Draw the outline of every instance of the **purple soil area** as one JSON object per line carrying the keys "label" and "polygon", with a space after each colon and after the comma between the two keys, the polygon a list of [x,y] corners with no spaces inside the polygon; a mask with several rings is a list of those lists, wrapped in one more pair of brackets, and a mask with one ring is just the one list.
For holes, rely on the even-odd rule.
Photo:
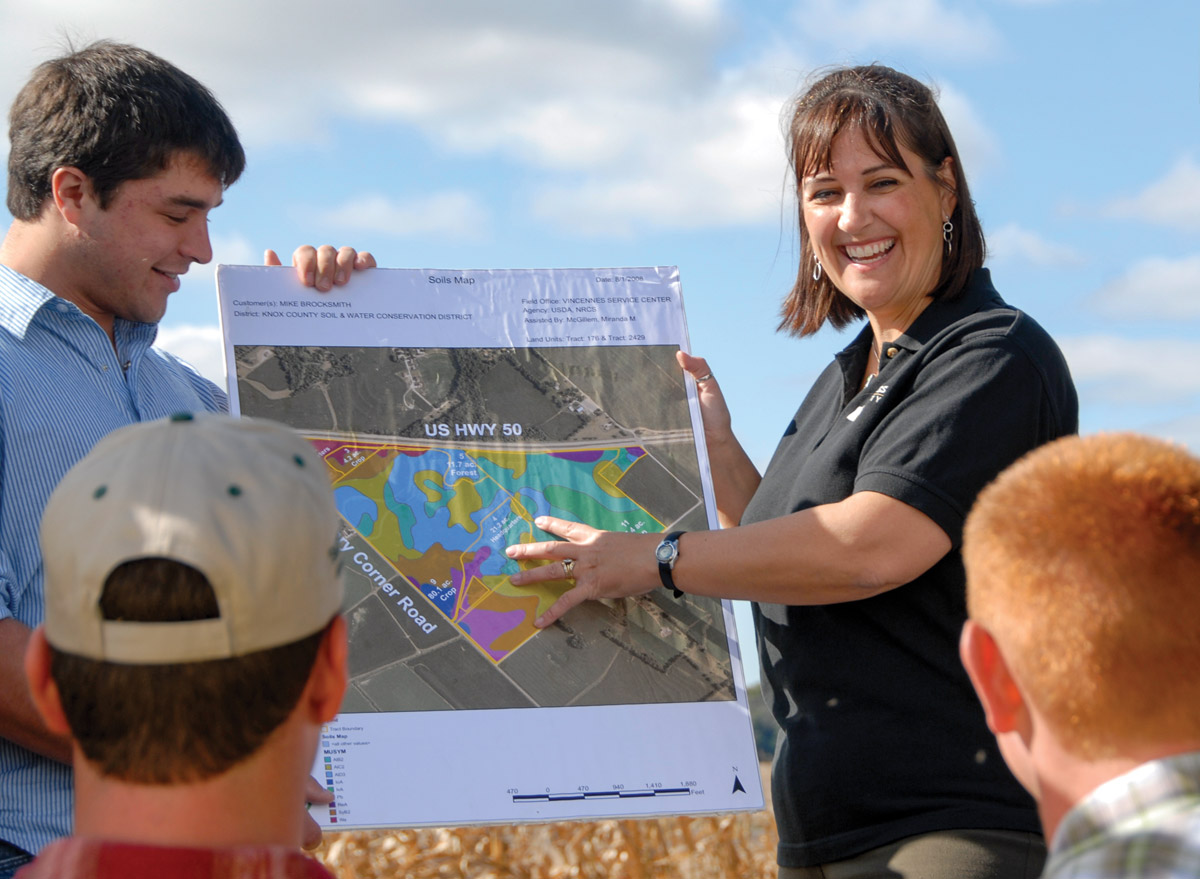
{"label": "purple soil area", "polygon": [[499,612],[477,609],[459,624],[470,633],[470,638],[496,661],[503,660],[509,651],[501,651],[493,650],[490,645],[500,636],[507,633],[525,621],[526,615],[524,611],[518,610]]}
{"label": "purple soil area", "polygon": [[470,579],[464,577],[463,572],[457,569],[451,569],[451,579],[455,594],[461,597],[459,612],[459,617],[470,609],[470,596],[465,587]]}
{"label": "purple soil area", "polygon": [[549,456],[583,463],[590,463],[598,460],[604,455],[604,450],[587,450],[589,451],[569,452],[554,452]]}
{"label": "purple soil area", "polygon": [[483,565],[490,556],[492,551],[490,546],[482,546],[475,554],[473,559],[465,565],[464,569],[465,581],[468,582],[472,579],[477,578],[482,578],[481,569]]}
{"label": "purple soil area", "polygon": [[[342,465],[346,464],[345,457],[350,450],[345,447],[335,450],[326,455],[325,458]],[[314,442],[312,444],[320,454],[322,447],[326,445],[326,441]]]}

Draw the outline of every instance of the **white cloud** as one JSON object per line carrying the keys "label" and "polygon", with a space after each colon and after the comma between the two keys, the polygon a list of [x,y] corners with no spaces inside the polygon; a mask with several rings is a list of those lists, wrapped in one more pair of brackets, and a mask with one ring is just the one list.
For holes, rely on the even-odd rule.
{"label": "white cloud", "polygon": [[1002,43],[1001,35],[985,16],[962,11],[938,0],[859,0],[855,3],[844,0],[805,0],[797,6],[794,19],[806,35],[854,53],[882,49],[915,49],[930,57],[973,59],[992,55]]}
{"label": "white cloud", "polygon": [[223,357],[223,344],[219,328],[212,326],[200,326],[184,325],[172,327],[164,326],[160,327],[155,345],[185,360],[204,376],[222,388],[226,387]]}
{"label": "white cloud", "polygon": [[784,96],[761,82],[732,82],[705,101],[664,114],[644,105],[639,131],[642,139],[628,145],[621,161],[606,164],[577,182],[544,186],[535,194],[533,208],[536,216],[592,234],[630,234],[644,224],[684,228],[774,220],[780,216],[781,198],[789,181],[778,113]]}
{"label": "white cloud", "polygon": [[1183,157],[1159,180],[1151,184],[1135,195],[1114,200],[1105,208],[1105,214],[1109,217],[1140,220],[1158,225],[1189,230],[1200,230],[1200,166],[1190,157]]}
{"label": "white cloud", "polygon": [[1169,320],[1195,320],[1200,318],[1200,253],[1179,259],[1153,257],[1144,259],[1135,264],[1121,277],[1105,285],[1091,297],[1091,301],[1102,313],[1126,319]]}
{"label": "white cloud", "polygon": [[697,20],[706,22],[713,21],[719,18],[721,6],[721,0],[650,0],[650,2],[661,4],[681,14]]}
{"label": "white cloud", "polygon": [[1134,339],[1112,335],[1093,335],[1058,339],[1069,364],[1073,377],[1083,393],[1099,401],[1118,403],[1191,405],[1192,398],[1200,394],[1200,372],[1194,368],[1200,353],[1200,344],[1189,339],[1171,338]]}
{"label": "white cloud", "polygon": [[[615,161],[594,161],[594,170],[577,181],[543,186],[534,197],[534,213],[544,218],[592,234],[632,234],[643,224],[680,228],[772,221],[791,222],[790,182],[780,112],[796,85],[796,71],[805,67],[795,55],[780,49],[747,69],[726,75],[705,98],[673,107],[631,100],[611,114],[626,130],[639,132],[639,138],[625,142]],[[964,166],[973,180],[997,163],[996,140],[963,94],[949,86],[940,88],[940,105],[955,136]]]}
{"label": "white cloud", "polygon": [[[87,0],[56,0],[51,9],[42,4],[0,5],[0,59],[0,99],[13,94],[34,62],[58,52],[44,45],[31,52],[32,33],[53,34],[58,19],[74,21],[80,42],[100,35],[135,42],[165,56],[209,85],[225,104],[248,145],[321,140],[328,127],[347,116],[412,126],[441,150],[470,154],[497,153],[555,175],[586,176],[600,186],[639,190],[674,164],[673,154],[699,178],[689,179],[675,172],[673,191],[729,191],[728,178],[751,165],[725,216],[736,222],[749,215],[765,216],[763,207],[747,211],[745,191],[777,185],[783,166],[773,133],[779,106],[792,82],[762,103],[754,131],[765,131],[774,177],[768,182],[758,173],[764,135],[747,132],[738,115],[746,96],[729,89],[711,59],[727,32],[720,0],[610,0],[604,4],[564,4],[557,0],[519,0],[499,5],[486,0],[416,0],[400,4],[345,0],[338,6],[337,20],[368,22],[349,39],[331,39],[328,29],[313,24],[330,18],[327,6],[314,0],[297,0],[289,5],[216,0],[158,15],[147,0],[97,6]],[[376,199],[345,206],[354,212],[407,229],[419,228],[417,213],[434,208],[439,231],[478,235],[487,222],[481,211],[462,195],[411,206]],[[740,126],[730,136],[736,151],[720,162],[688,153],[720,144],[714,131],[727,120]],[[631,212],[654,198],[629,201]]]}
{"label": "white cloud", "polygon": [[779,47],[762,51],[751,66],[725,72],[710,88],[669,103],[650,93],[629,99],[621,111],[619,127],[630,135],[610,161],[597,161],[581,175],[560,174],[555,181],[537,188],[531,201],[534,215],[588,234],[630,235],[642,227],[693,228],[761,222],[790,222],[790,209],[784,209],[791,187],[784,144],[781,110],[797,84],[798,71],[807,67],[789,48]]}
{"label": "white cloud", "polygon": [[367,230],[394,237],[420,237],[439,236],[444,238],[474,240],[483,236],[489,225],[488,210],[477,199],[467,193],[456,191],[446,191],[400,203],[381,196],[365,196],[347,202],[331,210],[321,210],[322,221],[351,230]]}
{"label": "white cloud", "polygon": [[974,185],[977,179],[985,175],[1000,163],[1000,154],[997,137],[985,124],[966,95],[948,84],[934,83],[938,96],[938,103],[953,137],[970,185]]}
{"label": "white cloud", "polygon": [[[349,38],[337,39],[315,23],[329,20],[328,6],[315,0],[249,4],[227,0],[181,6],[165,17],[147,0],[98,5],[90,0],[56,0],[51,4],[7,4],[0,7],[0,96],[11,96],[33,63],[53,54],[57,21],[72,21],[80,42],[101,35],[135,42],[164,55],[209,85],[229,109],[247,144],[321,142],[338,119],[348,116],[418,130],[438,151],[472,155],[495,154],[542,172],[526,188],[537,216],[595,232],[632,231],[647,226],[686,228],[779,220],[787,171],[777,117],[801,72],[813,66],[796,56],[794,44],[810,44],[821,33],[855,35],[873,46],[912,46],[978,55],[996,43],[995,33],[984,18],[944,8],[944,0],[862,0],[843,8],[828,0],[803,2],[821,26],[804,26],[797,41],[753,47],[750,64],[721,67],[715,59],[734,31],[720,0],[611,0],[603,4],[565,4],[558,0],[414,0],[400,4],[346,0],[338,5],[338,20],[366,22]],[[466,236],[483,234],[489,218],[465,195],[413,205],[376,198],[345,205],[343,220],[362,229],[392,224],[394,231],[428,228],[432,208],[436,231]],[[994,160],[994,140],[961,94],[945,87],[941,100],[972,175]]]}
{"label": "white cloud", "polygon": [[[99,36],[131,41],[164,55],[215,89],[250,143],[318,137],[334,116],[349,113],[409,121],[436,138],[471,127],[486,140],[507,120],[528,116],[531,109],[566,93],[582,100],[584,112],[596,97],[659,93],[669,96],[704,78],[711,49],[723,33],[718,0],[611,0],[603,4],[565,4],[557,0],[529,0],[500,4],[484,0],[415,0],[403,3],[342,0],[333,19],[328,4],[316,0],[249,3],[227,0],[180,6],[167,15],[148,0],[96,5],[92,0],[58,0],[40,4],[4,4],[0,9],[0,70],[10,95],[35,62],[56,53],[58,23],[70,21],[81,42]],[[359,25],[334,37],[338,22]]]}
{"label": "white cloud", "polygon": [[1010,262],[1021,262],[1040,267],[1067,267],[1083,264],[1083,255],[1074,248],[1047,240],[1037,233],[1011,222],[1000,228],[987,234],[989,260],[997,263]]}

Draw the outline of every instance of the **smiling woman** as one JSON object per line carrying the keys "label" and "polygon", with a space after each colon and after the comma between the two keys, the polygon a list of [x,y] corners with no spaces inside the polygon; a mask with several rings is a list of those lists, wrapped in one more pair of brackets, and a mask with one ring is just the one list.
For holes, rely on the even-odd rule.
{"label": "smiling woman", "polygon": [[800,337],[866,317],[866,325],[819,378],[787,426],[770,465],[761,476],[734,435],[719,383],[704,358],[679,355],[697,385],[722,531],[659,536],[609,533],[545,517],[536,524],[566,541],[510,547],[510,557],[557,560],[512,578],[517,585],[570,575],[577,583],[538,622],[547,626],[582,600],[642,594],[661,584],[681,592],[753,601],[765,696],[781,729],[772,776],[781,879],[840,877],[1037,877],[1045,854],[1035,806],[1004,766],[958,657],[957,640],[965,618],[965,587],[959,550],[964,517],[982,486],[1027,450],[1077,429],[1077,397],[1061,352],[1038,324],[1000,299],[983,267],[984,241],[953,140],[929,88],[889,67],[837,69],[819,80],[792,105],[791,156],[798,187],[802,258],[780,327]]}

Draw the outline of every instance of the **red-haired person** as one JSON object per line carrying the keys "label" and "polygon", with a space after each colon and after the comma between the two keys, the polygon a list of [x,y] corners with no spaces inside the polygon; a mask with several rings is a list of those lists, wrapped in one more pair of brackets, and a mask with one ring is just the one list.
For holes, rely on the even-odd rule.
{"label": "red-haired person", "polygon": [[1019,461],[983,491],[966,524],[964,544],[970,618],[963,629],[961,653],[1007,763],[1036,800],[1050,848],[1044,879],[1177,879],[1200,876],[1200,459],[1167,442],[1127,433],[1064,439],[1041,448]]}

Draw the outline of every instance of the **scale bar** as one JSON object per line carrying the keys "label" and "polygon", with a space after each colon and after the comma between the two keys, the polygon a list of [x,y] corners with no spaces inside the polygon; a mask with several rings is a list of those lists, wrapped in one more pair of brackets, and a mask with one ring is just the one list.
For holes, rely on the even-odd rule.
{"label": "scale bar", "polygon": [[559,802],[601,799],[620,799],[649,798],[667,796],[687,796],[692,794],[691,788],[682,787],[678,788],[661,788],[613,791],[556,793],[526,794],[515,794],[512,798],[514,803]]}

